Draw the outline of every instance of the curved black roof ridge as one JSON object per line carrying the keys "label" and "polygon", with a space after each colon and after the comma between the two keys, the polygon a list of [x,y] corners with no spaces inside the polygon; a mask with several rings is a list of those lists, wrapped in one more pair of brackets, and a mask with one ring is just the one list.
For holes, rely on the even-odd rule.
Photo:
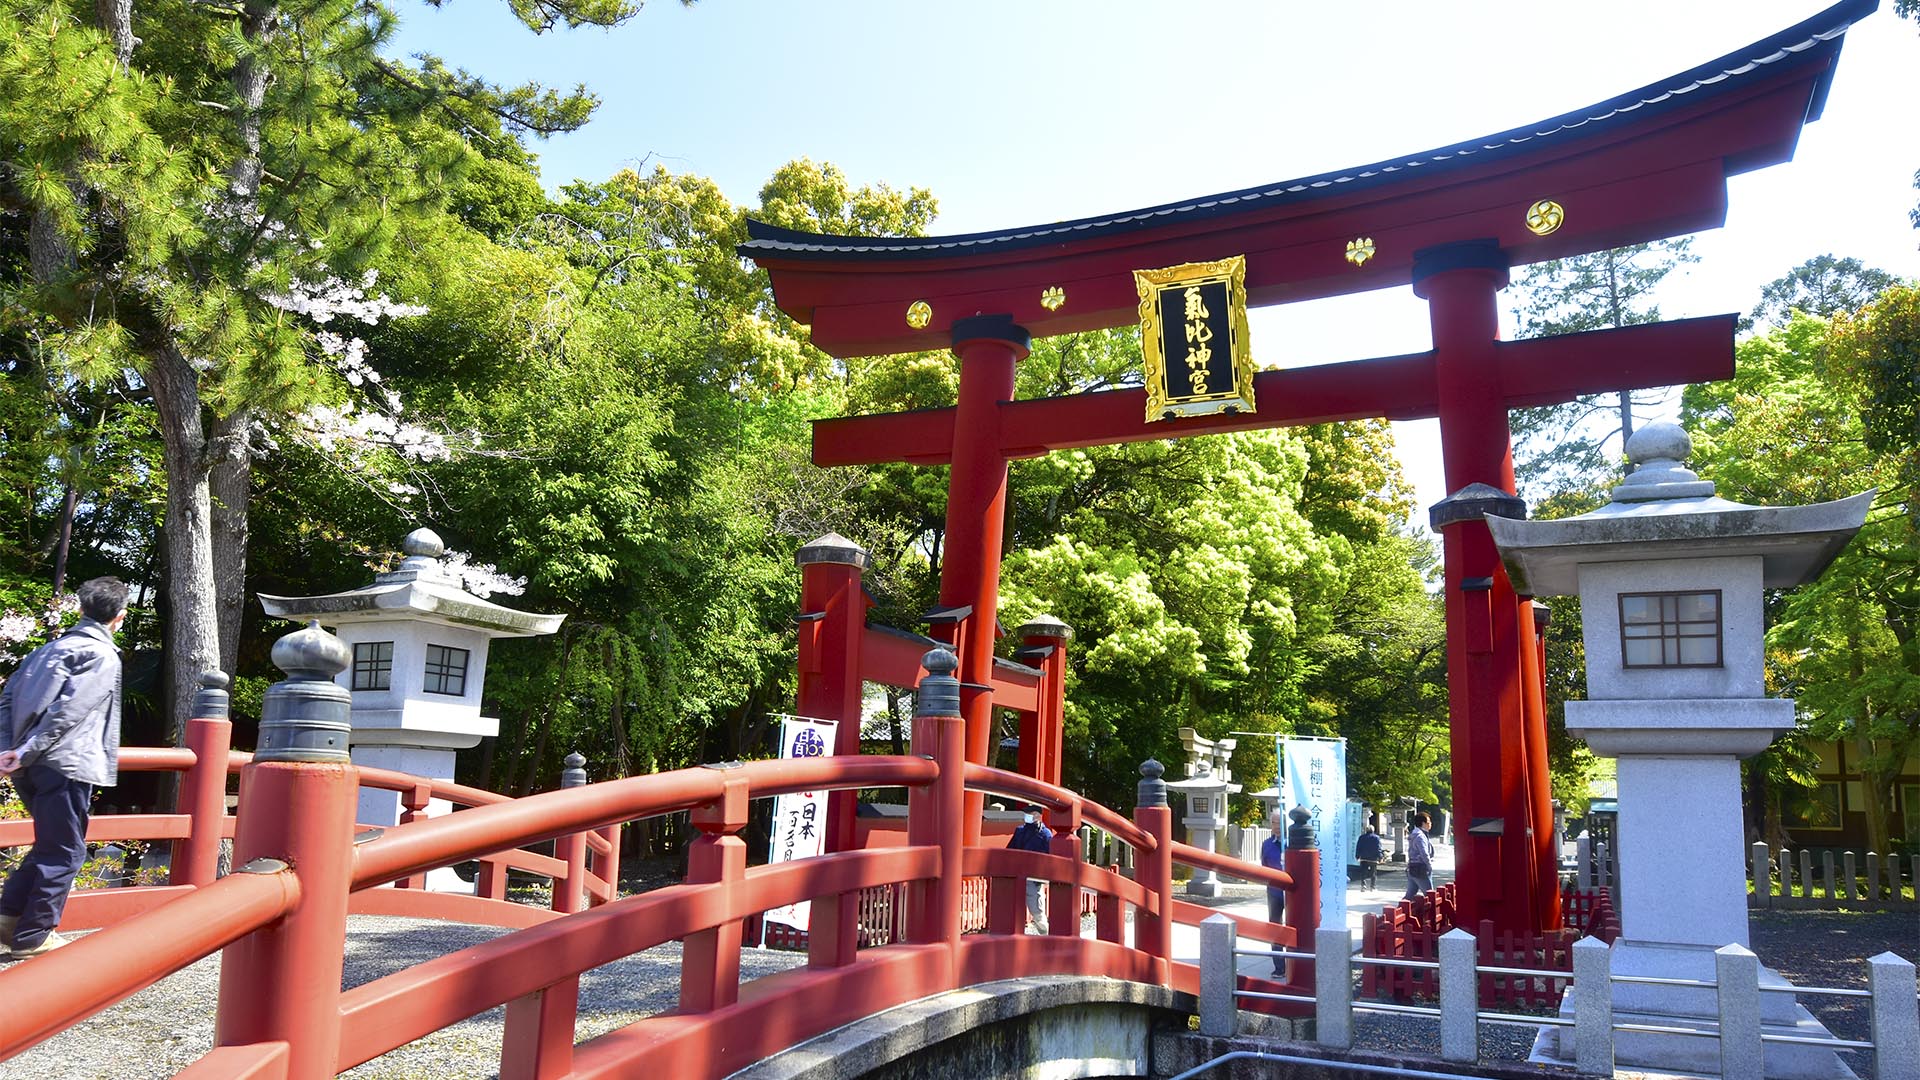
{"label": "curved black roof ridge", "polygon": [[[1605,124],[1627,114],[1665,111],[1692,100],[1691,95],[1720,93],[1757,70],[1782,71],[1838,53],[1848,28],[1878,8],[1879,0],[1842,0],[1823,11],[1756,42],[1671,77],[1587,107],[1485,137],[1463,141],[1404,158],[1113,214],[1013,229],[927,237],[871,237],[805,232],[748,218],[749,241],[738,246],[737,252],[750,257],[759,252],[798,257],[860,254],[936,257],[989,248],[1006,250],[1054,242],[1064,234],[1125,232],[1159,219],[1201,220],[1248,202],[1310,199],[1320,195],[1378,184],[1409,170],[1443,170],[1540,140]],[[1819,119],[1834,70],[1830,67],[1815,86],[1804,123]]]}

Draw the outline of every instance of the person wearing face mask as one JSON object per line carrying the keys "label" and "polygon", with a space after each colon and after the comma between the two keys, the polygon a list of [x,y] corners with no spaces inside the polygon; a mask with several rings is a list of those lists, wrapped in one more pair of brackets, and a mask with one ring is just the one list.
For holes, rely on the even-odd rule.
{"label": "person wearing face mask", "polygon": [[[1023,824],[1015,831],[1008,844],[1010,849],[1050,852],[1053,833],[1041,820],[1041,806],[1030,804],[1025,808]],[[1026,883],[1026,901],[1031,933],[1045,934],[1047,929],[1042,910],[1041,880],[1029,878]]]}

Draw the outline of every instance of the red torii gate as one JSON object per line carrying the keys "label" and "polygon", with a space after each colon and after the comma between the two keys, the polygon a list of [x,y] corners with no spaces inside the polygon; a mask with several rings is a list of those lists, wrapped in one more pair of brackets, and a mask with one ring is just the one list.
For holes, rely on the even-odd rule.
{"label": "red torii gate", "polygon": [[[1539,930],[1558,925],[1558,884],[1551,829],[1540,658],[1531,600],[1513,593],[1482,515],[1524,516],[1515,492],[1507,409],[1566,401],[1577,395],[1731,377],[1733,315],[1510,343],[1498,341],[1496,300],[1510,266],[1644,242],[1724,224],[1727,176],[1790,160],[1802,125],[1819,116],[1847,26],[1875,9],[1878,0],[1848,0],[1788,29],[1682,74],[1535,125],[1363,167],[1105,217],[954,237],[880,238],[811,234],[753,222],[740,252],[769,272],[776,301],[830,355],[849,357],[952,347],[962,364],[955,408],[815,421],[813,462],[821,466],[897,462],[952,465],[940,601],[972,614],[940,629],[960,654],[969,761],[989,760],[996,606],[1010,459],[1080,446],[1359,418],[1440,418],[1447,498],[1431,510],[1444,542],[1452,751],[1463,921],[1493,920],[1500,929]],[[1133,324],[1138,304],[1132,271],[1245,255],[1248,303],[1281,303],[1410,284],[1430,305],[1433,348],[1426,353],[1258,374],[1256,412],[1145,423],[1142,389],[1014,401],[1014,369],[1034,337]],[[972,795],[967,818],[978,823],[980,797]]]}

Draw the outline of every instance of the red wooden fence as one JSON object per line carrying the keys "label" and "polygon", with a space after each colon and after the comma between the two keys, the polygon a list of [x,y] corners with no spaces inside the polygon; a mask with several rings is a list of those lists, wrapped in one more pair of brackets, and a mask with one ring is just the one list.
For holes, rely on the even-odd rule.
{"label": "red wooden fence", "polygon": [[[1564,928],[1542,934],[1521,934],[1495,930],[1491,921],[1481,920],[1477,931],[1478,965],[1567,972],[1567,978],[1484,973],[1479,976],[1480,1002],[1500,1005],[1547,1006],[1556,1005],[1571,979],[1573,943],[1589,933],[1611,944],[1620,931],[1608,890],[1570,891],[1563,896]],[[1449,883],[1411,900],[1406,899],[1363,918],[1362,951],[1363,956],[1423,961],[1437,961],[1439,937],[1456,927],[1455,884]],[[1406,1001],[1438,996],[1437,971],[1427,968],[1363,965],[1361,994],[1365,997]]]}

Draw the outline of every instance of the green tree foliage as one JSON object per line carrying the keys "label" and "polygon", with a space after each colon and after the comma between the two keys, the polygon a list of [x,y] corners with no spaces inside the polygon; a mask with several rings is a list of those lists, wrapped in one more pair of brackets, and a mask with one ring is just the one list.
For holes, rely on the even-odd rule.
{"label": "green tree foliage", "polygon": [[[1515,314],[1520,338],[1542,337],[1657,322],[1662,316],[1652,297],[1660,282],[1677,267],[1698,261],[1690,252],[1690,240],[1682,239],[1629,246],[1528,266],[1516,283],[1519,299]],[[1599,477],[1611,475],[1634,429],[1635,411],[1657,403],[1657,395],[1625,391],[1587,395],[1565,404],[1512,410],[1511,421],[1516,444],[1516,475],[1522,487],[1535,497],[1592,485]],[[1610,457],[1607,446],[1619,437]]]}
{"label": "green tree foliage", "polygon": [[1795,310],[1820,319],[1854,313],[1898,280],[1894,275],[1865,265],[1856,258],[1838,258],[1826,253],[1807,261],[1765,287],[1760,302],[1751,313],[1751,321],[1774,327],[1786,325]]}
{"label": "green tree foliage", "polygon": [[[0,165],[10,243],[4,247],[10,321],[68,376],[140,385],[152,402],[164,450],[171,721],[180,724],[196,670],[233,663],[242,593],[250,464],[275,422],[314,405],[337,405],[352,396],[353,372],[316,318],[288,300],[306,287],[363,280],[401,227],[442,215],[446,193],[480,156],[468,140],[487,134],[460,123],[464,108],[525,131],[563,130],[584,120],[591,98],[497,87],[429,61],[416,70],[379,56],[394,21],[386,7],[350,0],[283,5],[264,0],[219,5],[176,0],[76,7],[57,0],[9,0],[0,6]],[[617,23],[638,9],[625,0],[539,0],[516,9],[531,26]]]}
{"label": "green tree foliage", "polygon": [[[1740,344],[1734,380],[1688,388],[1682,417],[1695,438],[1696,469],[1717,482],[1721,496],[1753,504],[1794,504],[1845,497],[1871,487],[1879,491],[1865,527],[1818,581],[1769,601],[1768,681],[1797,700],[1805,733],[1815,738],[1850,741],[1863,763],[1870,846],[1888,850],[1893,779],[1907,758],[1920,750],[1920,640],[1915,640],[1920,606],[1920,535],[1915,479],[1920,437],[1913,418],[1913,373],[1920,368],[1920,293],[1908,286],[1890,287],[1856,316],[1824,320],[1797,313],[1787,325]],[[1773,770],[1775,782],[1794,778],[1790,762]]]}

